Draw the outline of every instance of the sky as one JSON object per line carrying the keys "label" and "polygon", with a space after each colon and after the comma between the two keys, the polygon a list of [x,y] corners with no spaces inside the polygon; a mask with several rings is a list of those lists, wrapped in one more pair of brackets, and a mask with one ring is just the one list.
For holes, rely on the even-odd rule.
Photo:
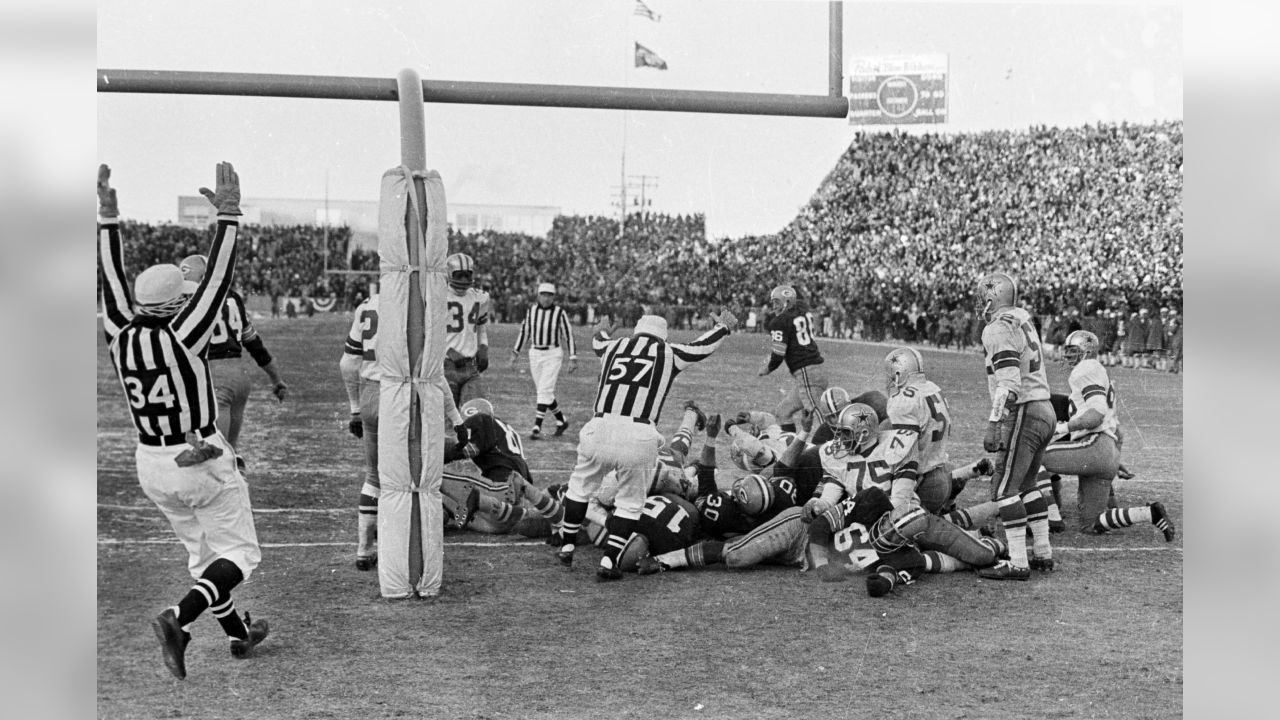
{"label": "sky", "polygon": [[[645,0],[660,22],[633,15],[634,0],[314,1],[159,3],[148,0],[105,0],[97,5],[97,67],[387,77],[412,67],[425,79],[824,95],[827,90],[828,2],[810,1],[741,2]],[[647,177],[654,211],[705,214],[712,237],[773,233],[784,227],[814,191],[858,131],[845,120],[427,103],[426,111],[428,166],[441,172],[451,202],[555,205],[567,214],[614,214],[625,140],[626,175]],[[1182,11],[1179,4],[852,3],[844,5],[844,55],[948,54],[952,121],[929,131],[956,132],[1102,121],[1182,119]],[[98,160],[112,165],[124,215],[148,221],[174,220],[177,197],[209,182],[215,162],[226,159],[237,165],[246,197],[323,198],[351,200],[375,200],[380,174],[399,163],[398,112],[393,102],[98,93]],[[632,40],[638,40],[667,60],[668,70],[632,67]]]}

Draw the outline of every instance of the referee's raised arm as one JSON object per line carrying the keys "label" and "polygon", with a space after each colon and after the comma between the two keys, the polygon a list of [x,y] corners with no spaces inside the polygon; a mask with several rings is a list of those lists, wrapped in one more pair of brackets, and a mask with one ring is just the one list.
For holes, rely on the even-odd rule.
{"label": "referee's raised arm", "polygon": [[178,312],[171,324],[175,335],[192,352],[200,352],[209,341],[219,315],[230,290],[236,255],[236,241],[238,236],[240,209],[240,191],[238,175],[230,163],[219,162],[216,174],[216,192],[203,187],[199,190],[214,206],[218,213],[215,237],[209,255],[209,266],[188,303]]}
{"label": "referee's raised arm", "polygon": [[125,275],[123,259],[122,240],[120,234],[116,190],[110,186],[110,168],[105,164],[101,164],[98,171],[97,190],[99,201],[98,241],[99,245],[99,266],[104,333],[110,343],[134,316],[133,301]]}

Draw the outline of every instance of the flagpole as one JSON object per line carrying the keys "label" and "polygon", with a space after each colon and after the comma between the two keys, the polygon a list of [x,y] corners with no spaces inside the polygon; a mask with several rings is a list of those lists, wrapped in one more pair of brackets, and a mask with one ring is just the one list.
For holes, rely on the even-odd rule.
{"label": "flagpole", "polygon": [[[625,223],[627,211],[626,164],[626,155],[627,135],[629,120],[629,112],[624,109],[622,114],[623,118],[620,172],[620,217],[618,238],[621,243],[625,237]],[[631,46],[628,50],[626,63],[624,67],[624,87],[629,88],[630,71],[635,57],[635,39],[632,33],[631,28],[633,11],[627,13],[626,25],[628,42]]]}

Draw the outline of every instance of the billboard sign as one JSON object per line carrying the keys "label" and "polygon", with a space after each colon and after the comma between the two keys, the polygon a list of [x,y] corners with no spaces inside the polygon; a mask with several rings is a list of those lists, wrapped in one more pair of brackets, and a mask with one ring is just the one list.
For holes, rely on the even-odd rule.
{"label": "billboard sign", "polygon": [[886,125],[943,123],[947,121],[947,82],[948,56],[944,54],[854,57],[850,59],[847,80],[847,95],[850,107],[848,118],[851,125]]}

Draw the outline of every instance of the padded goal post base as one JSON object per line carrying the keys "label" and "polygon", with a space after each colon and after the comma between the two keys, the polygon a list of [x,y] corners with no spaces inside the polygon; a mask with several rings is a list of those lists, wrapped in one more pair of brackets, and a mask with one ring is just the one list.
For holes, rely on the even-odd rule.
{"label": "padded goal post base", "polygon": [[[388,599],[436,596],[441,590],[443,565],[443,517],[440,488],[443,468],[444,394],[448,392],[443,375],[447,236],[446,206],[443,183],[437,172],[415,173],[403,166],[386,171],[382,179],[379,210],[380,304],[375,350],[381,374],[378,447],[381,493],[378,503],[379,578],[381,595]],[[425,334],[420,361],[412,367],[407,336],[412,277],[416,272],[419,278],[424,311]],[[422,441],[411,443],[411,412],[415,392]],[[410,451],[420,445],[421,476],[412,478]],[[411,240],[419,243],[419,265],[412,268],[408,244]],[[413,187],[416,178],[424,185],[426,202],[423,208]],[[422,222],[408,223],[408,218],[420,218],[426,213],[426,233],[418,232]]]}

